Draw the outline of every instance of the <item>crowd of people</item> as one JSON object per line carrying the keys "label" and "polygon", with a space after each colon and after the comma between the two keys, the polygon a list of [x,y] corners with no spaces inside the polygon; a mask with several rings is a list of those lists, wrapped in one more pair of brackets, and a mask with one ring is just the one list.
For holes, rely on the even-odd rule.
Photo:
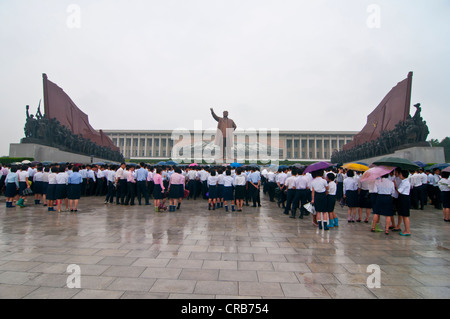
{"label": "crowd of people", "polygon": [[[80,197],[104,196],[104,204],[131,205],[148,205],[154,205],[155,212],[174,211],[181,209],[182,200],[207,200],[207,210],[242,211],[244,206],[261,207],[261,192],[268,195],[270,202],[276,202],[282,212],[292,218],[302,218],[311,214],[313,224],[320,229],[328,230],[339,226],[339,221],[335,212],[335,204],[348,207],[348,223],[362,222],[365,209],[364,223],[368,223],[373,215],[371,231],[382,231],[379,225],[381,216],[385,216],[385,233],[392,231],[399,231],[401,235],[410,236],[410,209],[422,209],[431,202],[437,210],[442,208],[445,222],[450,221],[450,188],[448,172],[441,172],[437,169],[432,172],[420,170],[410,171],[395,169],[391,173],[371,181],[361,181],[361,172],[334,167],[324,170],[305,172],[304,167],[281,167],[276,170],[251,166],[233,168],[229,166],[157,166],[144,164],[128,165],[124,163],[120,165],[81,165],[68,163],[44,166],[40,164],[24,165],[12,165],[0,167],[0,192],[6,196],[6,208],[25,207],[25,200],[30,197],[34,197],[34,204],[47,206],[49,211],[66,211],[77,212]],[[400,230],[403,223],[405,230]]]}

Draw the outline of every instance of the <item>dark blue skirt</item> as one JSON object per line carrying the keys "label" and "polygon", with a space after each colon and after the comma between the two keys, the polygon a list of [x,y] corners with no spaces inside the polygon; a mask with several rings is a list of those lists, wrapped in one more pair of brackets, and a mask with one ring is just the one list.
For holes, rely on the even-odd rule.
{"label": "dark blue skirt", "polygon": [[164,198],[164,194],[162,192],[162,188],[160,184],[155,184],[157,185],[154,185],[153,193],[154,199],[162,199]]}
{"label": "dark blue skirt", "polygon": [[217,187],[217,198],[223,198],[223,194],[224,188],[225,186],[222,184],[218,184]]}
{"label": "dark blue skirt", "polygon": [[386,216],[393,216],[394,214],[393,199],[391,195],[378,194],[377,197],[374,208],[373,209],[375,214]]}
{"label": "dark blue skirt", "polygon": [[235,199],[238,200],[243,200],[245,198],[246,192],[246,186],[244,185],[237,185],[235,188]]}
{"label": "dark blue skirt", "polygon": [[327,208],[326,212],[330,213],[335,211],[334,210],[336,201],[336,195],[327,195]]}
{"label": "dark blue skirt", "polygon": [[46,196],[47,201],[48,200],[56,200],[56,184],[48,184]]}
{"label": "dark blue skirt", "polygon": [[230,186],[225,187],[224,185],[223,190],[223,198],[226,202],[227,201],[233,200],[233,188],[234,187]]}
{"label": "dark blue skirt", "polygon": [[56,184],[55,193],[56,200],[57,199],[66,199],[67,197],[67,185],[65,184]]}
{"label": "dark blue skirt", "polygon": [[441,191],[441,195],[442,203],[443,208],[450,208],[450,191]]}
{"label": "dark blue skirt", "polygon": [[316,212],[328,212],[327,207],[327,197],[326,192],[315,192],[314,195],[314,205]]}
{"label": "dark blue skirt", "polygon": [[357,190],[347,190],[345,194],[346,198],[346,203],[349,208],[359,207],[358,193]]}
{"label": "dark blue skirt", "polygon": [[80,199],[81,195],[81,184],[69,184],[67,188],[67,198],[71,200],[75,200]]}
{"label": "dark blue skirt", "polygon": [[174,199],[183,198],[184,196],[184,192],[183,185],[181,184],[171,184],[168,196],[168,198]]}
{"label": "dark blue skirt", "polygon": [[5,193],[5,197],[7,198],[11,198],[15,197],[18,193],[17,187],[16,183],[7,183],[6,186]]}
{"label": "dark blue skirt", "polygon": [[408,217],[410,216],[410,207],[411,203],[410,196],[408,195],[399,194],[398,201],[398,214],[399,216]]}
{"label": "dark blue skirt", "polygon": [[361,188],[359,196],[359,207],[362,208],[368,208],[366,209],[372,208],[372,204],[370,200],[369,190],[362,190]]}
{"label": "dark blue skirt", "polygon": [[19,182],[19,195],[21,196],[25,196],[23,192],[27,187],[27,183],[25,182]]}
{"label": "dark blue skirt", "polygon": [[217,186],[215,185],[208,185],[208,189],[209,195],[208,197],[211,199],[213,199],[217,198]]}
{"label": "dark blue skirt", "polygon": [[43,182],[41,181],[36,181],[32,184],[34,184],[33,191],[36,194],[42,194],[40,195],[44,194],[43,189]]}

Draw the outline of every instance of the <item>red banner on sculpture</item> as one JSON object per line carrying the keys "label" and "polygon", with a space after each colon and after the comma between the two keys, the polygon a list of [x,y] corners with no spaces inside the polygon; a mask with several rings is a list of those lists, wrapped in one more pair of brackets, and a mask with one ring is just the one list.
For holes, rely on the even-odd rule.
{"label": "red banner on sculpture", "polygon": [[379,138],[382,132],[393,130],[398,123],[406,120],[409,114],[410,106],[411,89],[412,79],[412,72],[410,72],[407,78],[400,82],[389,92],[375,109],[373,112],[368,115],[366,124],[360,132],[356,135],[354,137],[352,141],[344,145],[343,149],[348,150],[354,147]]}
{"label": "red banner on sculpture", "polygon": [[45,116],[49,119],[54,118],[60,122],[60,124],[66,126],[73,134],[80,135],[84,138],[90,140],[100,146],[107,147],[116,151],[119,149],[113,144],[112,140],[101,131],[96,131],[89,123],[88,115],[81,111],[66,93],[54,83],[48,80],[46,74],[43,74],[44,98],[44,104]]}

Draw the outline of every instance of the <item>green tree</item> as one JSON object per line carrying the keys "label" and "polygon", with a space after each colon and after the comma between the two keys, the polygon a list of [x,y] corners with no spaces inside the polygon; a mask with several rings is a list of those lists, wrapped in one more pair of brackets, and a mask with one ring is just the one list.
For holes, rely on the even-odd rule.
{"label": "green tree", "polygon": [[432,139],[428,142],[430,143],[432,147],[443,147],[444,149],[445,158],[446,162],[450,162],[450,137],[445,137],[444,139],[439,142],[437,139]]}

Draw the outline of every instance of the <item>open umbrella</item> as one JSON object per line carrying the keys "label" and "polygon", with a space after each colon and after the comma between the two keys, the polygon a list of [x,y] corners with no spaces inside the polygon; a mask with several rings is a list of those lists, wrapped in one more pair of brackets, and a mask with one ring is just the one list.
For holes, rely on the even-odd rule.
{"label": "open umbrella", "polygon": [[199,165],[196,163],[192,163],[188,165],[190,166],[188,167],[194,167]]}
{"label": "open umbrella", "polygon": [[381,159],[374,162],[372,163],[378,166],[382,165],[383,166],[387,166],[396,167],[407,170],[414,170],[419,168],[419,166],[411,161],[403,158],[393,157],[385,157]]}
{"label": "open umbrella", "polygon": [[428,165],[420,161],[414,161],[413,163],[417,165],[422,168],[427,166]]}
{"label": "open umbrella", "polygon": [[232,163],[229,165],[233,168],[236,168],[241,166],[241,164],[236,162]]}
{"label": "open umbrella", "polygon": [[442,170],[442,172],[450,172],[450,166],[447,167]]}
{"label": "open umbrella", "polygon": [[426,168],[427,170],[431,170],[438,169],[442,170],[450,166],[450,164],[445,163],[441,163],[439,164],[435,164]]}
{"label": "open umbrella", "polygon": [[355,163],[350,163],[343,165],[343,168],[350,169],[348,170],[360,171],[364,172],[368,170],[370,168],[366,165],[364,165],[359,163],[353,162]]}
{"label": "open umbrella", "polygon": [[178,165],[178,163],[174,161],[170,160],[166,162],[166,165]]}
{"label": "open umbrella", "polygon": [[306,168],[304,172],[306,173],[321,170],[328,168],[332,165],[332,163],[326,162],[317,162],[310,165]]}
{"label": "open umbrella", "polygon": [[395,169],[394,167],[380,166],[375,166],[365,171],[360,179],[360,181],[364,181],[375,180],[380,177],[390,173]]}

